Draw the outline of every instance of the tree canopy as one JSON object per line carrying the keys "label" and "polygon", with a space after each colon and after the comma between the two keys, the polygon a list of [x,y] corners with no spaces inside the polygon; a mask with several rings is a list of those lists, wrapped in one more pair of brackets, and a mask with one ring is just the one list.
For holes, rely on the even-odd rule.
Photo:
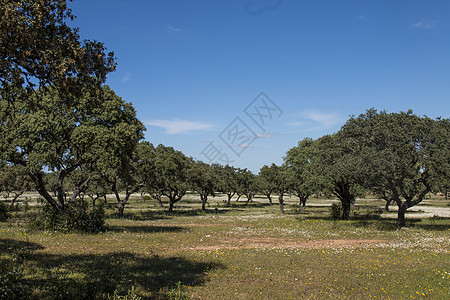
{"label": "tree canopy", "polygon": [[313,168],[312,164],[317,157],[316,149],[314,146],[314,141],[310,138],[305,138],[298,143],[298,146],[294,147],[289,150],[284,158],[285,163],[292,177],[290,189],[299,199],[303,210],[305,208],[306,202],[310,195],[319,190],[324,184],[322,174],[315,174]]}
{"label": "tree canopy", "polygon": [[42,91],[36,95],[43,95],[42,88],[52,86],[67,102],[72,98],[80,98],[87,89],[98,90],[101,84],[105,82],[107,74],[115,69],[116,64],[113,52],[106,53],[106,49],[101,42],[85,40],[81,42],[78,28],[72,28],[66,22],[75,19],[67,5],[67,1],[63,0],[33,1],[9,0],[0,0],[0,93],[2,100],[10,104],[9,109],[14,108],[16,102],[26,102],[33,108],[39,97],[32,97],[38,88]]}
{"label": "tree canopy", "polygon": [[353,156],[358,158],[354,163],[362,176],[361,181],[364,186],[374,191],[383,198],[396,203],[398,207],[398,223],[400,227],[405,226],[405,211],[409,208],[420,203],[424,198],[426,194],[434,190],[439,191],[449,182],[450,158],[450,151],[449,144],[450,138],[449,123],[448,119],[440,119],[434,120],[427,117],[421,117],[414,115],[412,111],[396,113],[377,112],[373,108],[360,116],[350,118],[341,130],[341,134]]}
{"label": "tree canopy", "polygon": [[176,202],[180,201],[185,194],[189,186],[188,179],[188,171],[192,161],[181,152],[169,147],[163,145],[159,145],[156,147],[155,162],[155,188],[163,195],[169,198],[169,211],[173,211],[174,205]]}
{"label": "tree canopy", "polygon": [[[0,104],[0,114],[2,122],[0,128],[0,148],[3,160],[10,164],[23,166],[31,177],[38,191],[55,209],[64,210],[64,182],[67,176],[76,170],[84,169],[85,179],[78,182],[83,185],[88,183],[90,176],[90,171],[107,168],[112,165],[126,165],[138,142],[143,136],[144,126],[136,117],[136,113],[132,105],[124,101],[113,92],[109,87],[105,86],[102,93],[93,95],[87,92],[84,97],[69,105],[54,88],[49,88],[50,92],[43,93],[33,110],[24,102],[17,102],[14,115],[9,114],[5,111],[8,104],[2,100]],[[58,177],[56,184],[56,200],[49,194],[49,190],[44,180],[44,172],[56,172]],[[72,196],[76,197],[84,188],[78,187]]]}

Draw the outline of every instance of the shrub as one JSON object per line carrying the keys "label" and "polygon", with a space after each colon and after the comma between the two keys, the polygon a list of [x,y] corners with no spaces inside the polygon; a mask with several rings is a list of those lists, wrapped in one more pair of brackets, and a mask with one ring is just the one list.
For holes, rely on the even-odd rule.
{"label": "shrub", "polygon": [[80,200],[75,203],[68,203],[63,212],[57,210],[47,203],[41,212],[30,225],[30,229],[35,229],[52,230],[67,233],[72,232],[96,233],[104,230],[104,225],[105,215],[103,206],[95,206],[90,209],[88,203]]}
{"label": "shrub", "polygon": [[339,219],[341,216],[341,204],[335,203],[333,203],[330,208],[330,214],[332,219],[335,220]]}
{"label": "shrub", "polygon": [[8,206],[2,202],[0,202],[0,222],[7,220],[9,216],[8,211]]}

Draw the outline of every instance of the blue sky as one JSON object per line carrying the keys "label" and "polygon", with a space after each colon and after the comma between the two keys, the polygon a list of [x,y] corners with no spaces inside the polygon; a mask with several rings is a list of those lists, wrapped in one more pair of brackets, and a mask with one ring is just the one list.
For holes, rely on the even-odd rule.
{"label": "blue sky", "polygon": [[146,139],[156,145],[162,143],[182,151],[187,155],[208,162],[225,162],[257,172],[262,165],[274,162],[280,164],[287,150],[307,136],[314,138],[337,131],[351,114],[357,115],[372,107],[391,112],[405,111],[410,108],[420,115],[449,117],[450,97],[450,0],[424,0],[219,0],[76,0],[69,4],[77,18],[71,25],[79,27],[82,38],[99,40],[117,56],[118,70],[109,76],[107,83],[125,100],[133,103],[137,110],[139,119],[147,126]]}

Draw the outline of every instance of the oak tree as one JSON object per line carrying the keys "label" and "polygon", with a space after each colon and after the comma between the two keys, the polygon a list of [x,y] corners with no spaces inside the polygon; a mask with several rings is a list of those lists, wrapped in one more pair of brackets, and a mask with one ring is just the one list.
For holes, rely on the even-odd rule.
{"label": "oak tree", "polygon": [[[88,185],[92,171],[106,168],[112,165],[119,165],[130,159],[136,145],[143,136],[144,125],[136,118],[136,113],[131,103],[127,103],[115,94],[109,87],[104,86],[101,93],[90,94],[87,90],[83,97],[70,104],[55,90],[49,87],[49,92],[43,93],[33,109],[23,102],[15,102],[15,115],[5,113],[8,104],[4,100],[0,104],[0,151],[3,160],[12,165],[19,165],[24,167],[31,178],[39,194],[56,210],[63,211],[67,194],[65,182],[72,173],[83,169],[86,177],[78,180],[79,184],[73,187],[71,198],[73,202],[84,189],[81,185]],[[55,173],[55,198],[50,194],[50,190],[45,180],[45,172]]]}
{"label": "oak tree", "polygon": [[450,175],[450,124],[448,119],[433,119],[414,115],[412,111],[396,113],[378,112],[371,108],[366,113],[359,116],[350,118],[341,130],[343,138],[347,141],[348,147],[360,159],[354,163],[359,164],[360,173],[364,175],[364,185],[376,192],[382,197],[397,204],[398,208],[398,227],[405,227],[405,213],[407,209],[420,203],[428,193],[434,190],[439,191],[442,185],[448,184]]}

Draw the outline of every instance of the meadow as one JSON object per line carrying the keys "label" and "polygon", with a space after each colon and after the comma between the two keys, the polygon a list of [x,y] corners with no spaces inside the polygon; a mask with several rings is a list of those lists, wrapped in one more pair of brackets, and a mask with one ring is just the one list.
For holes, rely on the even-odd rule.
{"label": "meadow", "polygon": [[34,198],[19,201],[19,207],[6,222],[0,223],[0,298],[63,299],[369,299],[448,299],[450,295],[450,202],[441,198],[426,200],[407,214],[407,228],[397,229],[395,206],[390,213],[383,212],[384,202],[373,199],[358,199],[348,222],[330,218],[330,206],[333,200],[310,198],[305,210],[301,210],[295,197],[286,197],[285,215],[281,214],[278,205],[270,206],[266,198],[257,195],[251,203],[233,201],[231,207],[227,207],[222,196],[211,198],[206,212],[201,211],[198,196],[191,193],[178,203],[173,213],[169,213],[154,200],[149,199],[144,203],[140,197],[134,197],[126,207],[124,217],[118,217],[116,206],[112,198],[106,204],[106,231],[98,234],[65,234],[28,229],[27,218],[40,209]]}

